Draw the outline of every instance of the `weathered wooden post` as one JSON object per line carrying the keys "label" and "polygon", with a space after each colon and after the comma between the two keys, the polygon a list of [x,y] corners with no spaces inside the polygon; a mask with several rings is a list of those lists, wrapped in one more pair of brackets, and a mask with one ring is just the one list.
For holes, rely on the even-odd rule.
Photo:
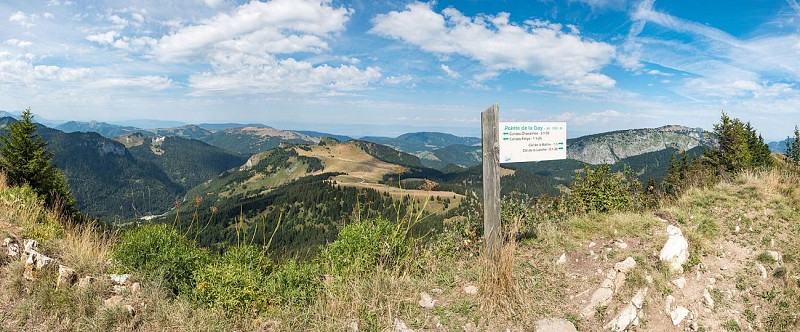
{"label": "weathered wooden post", "polygon": [[484,238],[486,245],[487,257],[491,262],[499,262],[502,241],[501,234],[500,179],[499,156],[499,137],[498,122],[499,104],[494,104],[482,113],[482,148],[483,182],[484,226]]}

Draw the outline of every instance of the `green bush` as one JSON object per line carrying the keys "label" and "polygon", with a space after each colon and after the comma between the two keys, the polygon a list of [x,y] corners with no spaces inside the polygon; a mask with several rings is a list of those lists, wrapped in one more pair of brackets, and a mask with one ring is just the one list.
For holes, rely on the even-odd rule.
{"label": "green bush", "polygon": [[299,263],[293,260],[289,260],[280,265],[269,277],[267,283],[267,291],[269,295],[269,302],[284,305],[310,303],[321,287],[321,281],[318,266],[312,263]]}
{"label": "green bush", "polygon": [[243,311],[258,310],[264,308],[267,303],[266,282],[267,276],[271,271],[271,265],[268,258],[264,256],[263,251],[253,246],[241,246],[232,248],[224,254],[218,262],[204,266],[195,273],[194,278],[196,286],[195,291],[195,299],[201,303],[222,308],[228,311]]}
{"label": "green bush", "polygon": [[177,294],[186,293],[194,288],[193,281],[193,272],[206,264],[209,260],[208,253],[179,233],[172,227],[165,225],[149,224],[134,228],[122,234],[121,239],[114,248],[113,256],[116,263],[125,271],[131,270],[150,276],[163,278],[164,285]]}
{"label": "green bush", "polygon": [[333,274],[363,273],[369,271],[374,271],[376,267],[392,268],[403,267],[414,246],[414,240],[408,236],[408,227],[403,224],[394,224],[384,219],[378,218],[359,221],[344,227],[340,232],[337,240],[332,243],[322,252],[321,257]]}
{"label": "green bush", "polygon": [[580,213],[597,212],[607,212],[634,209],[640,207],[640,200],[641,184],[628,166],[623,173],[612,173],[608,164],[602,164],[593,169],[587,165],[584,167],[585,175],[576,175],[575,180],[570,190],[570,201],[571,207]]}

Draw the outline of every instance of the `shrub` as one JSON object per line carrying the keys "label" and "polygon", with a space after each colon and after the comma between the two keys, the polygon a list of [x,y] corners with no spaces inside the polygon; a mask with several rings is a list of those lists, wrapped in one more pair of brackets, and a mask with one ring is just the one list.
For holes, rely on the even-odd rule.
{"label": "shrub", "polygon": [[194,275],[195,287],[195,299],[201,303],[222,308],[228,311],[241,311],[259,310],[265,307],[267,303],[266,280],[272,269],[272,265],[262,250],[254,246],[238,246],[232,248],[225,253],[218,262],[201,267]]}
{"label": "shrub", "polygon": [[333,274],[363,273],[374,269],[379,266],[386,268],[395,268],[403,265],[410,254],[415,243],[408,235],[408,227],[403,224],[393,224],[384,219],[379,218],[359,221],[346,226],[339,232],[338,239],[329,245],[320,255]]}
{"label": "shrub", "polygon": [[299,263],[293,260],[289,260],[280,265],[269,277],[267,283],[267,291],[269,295],[269,302],[284,305],[310,303],[321,287],[321,283],[318,266],[312,263]]}
{"label": "shrub", "polygon": [[134,228],[122,234],[121,239],[114,248],[113,256],[119,267],[125,270],[133,270],[148,276],[163,278],[164,285],[176,294],[185,293],[193,289],[193,272],[209,262],[209,254],[204,250],[200,249],[197,245],[180,234],[172,227],[165,225],[149,224]]}
{"label": "shrub", "polygon": [[577,174],[570,191],[570,202],[572,208],[581,213],[594,212],[605,212],[627,210],[638,208],[640,204],[640,197],[641,185],[628,166],[623,173],[612,173],[608,164],[602,164],[593,169],[587,165],[584,167],[585,175]]}

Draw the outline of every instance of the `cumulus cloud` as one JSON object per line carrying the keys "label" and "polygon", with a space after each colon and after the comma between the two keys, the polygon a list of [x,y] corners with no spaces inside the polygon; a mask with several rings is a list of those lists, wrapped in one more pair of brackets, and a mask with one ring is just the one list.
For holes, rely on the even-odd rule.
{"label": "cumulus cloud", "polygon": [[441,64],[440,67],[449,77],[454,78],[458,78],[461,76],[460,75],[457,71],[453,70],[448,66],[444,64]]}
{"label": "cumulus cloud", "polygon": [[17,11],[17,12],[9,16],[9,22],[17,23],[27,28],[31,28],[37,24],[32,23],[38,18],[37,14],[26,15],[23,11]]}
{"label": "cumulus cloud", "polygon": [[154,50],[155,55],[164,60],[171,60],[189,57],[203,57],[221,47],[237,51],[283,53],[307,51],[318,52],[329,47],[321,38],[344,29],[344,24],[348,21],[351,11],[345,8],[333,8],[328,1],[294,0],[274,0],[269,2],[253,2],[240,6],[231,13],[221,13],[199,24],[182,27],[175,32],[160,39]]}
{"label": "cumulus cloud", "polygon": [[76,81],[89,75],[92,71],[87,68],[72,68],[49,65],[38,65],[33,63],[28,59],[19,55],[7,52],[0,52],[0,82],[11,84],[32,84],[36,82],[47,81],[54,81],[63,82]]}
{"label": "cumulus cloud", "polygon": [[150,76],[145,76],[129,78],[118,77],[95,80],[87,84],[88,87],[97,88],[135,88],[149,90],[163,90],[172,87],[173,83],[169,77],[148,75]]}
{"label": "cumulus cloud", "polygon": [[579,125],[577,126],[592,124],[607,124],[613,121],[618,121],[619,118],[631,116],[629,114],[625,114],[612,109],[597,112],[593,112],[586,114],[579,114],[572,112],[567,112],[556,115],[552,117],[552,121],[558,121],[567,122],[571,125]]}
{"label": "cumulus cloud", "polygon": [[33,43],[29,41],[22,40],[16,39],[9,39],[5,41],[5,44],[11,46],[23,48],[31,46]]}
{"label": "cumulus cloud", "polygon": [[86,39],[100,44],[106,44],[111,45],[115,42],[115,38],[119,36],[119,33],[115,31],[108,31],[108,32],[91,35],[87,36]]}
{"label": "cumulus cloud", "polygon": [[407,6],[404,11],[395,11],[377,16],[372,20],[373,26],[370,32],[386,37],[400,40],[419,47],[426,52],[444,55],[458,54],[478,61],[486,67],[487,75],[475,79],[491,78],[501,71],[516,70],[543,77],[547,83],[568,89],[588,92],[605,90],[614,87],[616,81],[605,75],[597,72],[612,60],[615,54],[614,47],[606,43],[585,39],[571,29],[547,21],[529,20],[520,25],[509,22],[509,13],[501,13],[495,16],[483,15],[472,17],[466,16],[454,8],[448,8],[439,13],[435,12],[429,3],[414,3]]}
{"label": "cumulus cloud", "polygon": [[301,94],[314,93],[337,94],[344,92],[362,90],[366,88],[371,83],[378,81],[381,77],[380,69],[373,67],[368,67],[362,70],[355,66],[343,65],[336,67],[325,65],[314,66],[310,63],[296,60],[292,58],[280,59],[269,56],[258,56],[239,53],[233,54],[219,54],[211,61],[215,72],[207,72],[191,76],[189,80],[190,86],[195,89],[195,95],[203,95],[215,93],[240,94],[295,93]]}

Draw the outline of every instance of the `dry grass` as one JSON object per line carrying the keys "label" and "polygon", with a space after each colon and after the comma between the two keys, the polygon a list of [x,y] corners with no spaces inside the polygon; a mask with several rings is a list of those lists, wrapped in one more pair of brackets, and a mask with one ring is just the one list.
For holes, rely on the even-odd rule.
{"label": "dry grass", "polygon": [[62,253],[61,257],[63,264],[72,268],[81,275],[96,275],[105,271],[112,256],[112,245],[115,240],[114,234],[104,233],[92,225],[69,225],[64,233],[64,237],[57,241],[58,252]]}

